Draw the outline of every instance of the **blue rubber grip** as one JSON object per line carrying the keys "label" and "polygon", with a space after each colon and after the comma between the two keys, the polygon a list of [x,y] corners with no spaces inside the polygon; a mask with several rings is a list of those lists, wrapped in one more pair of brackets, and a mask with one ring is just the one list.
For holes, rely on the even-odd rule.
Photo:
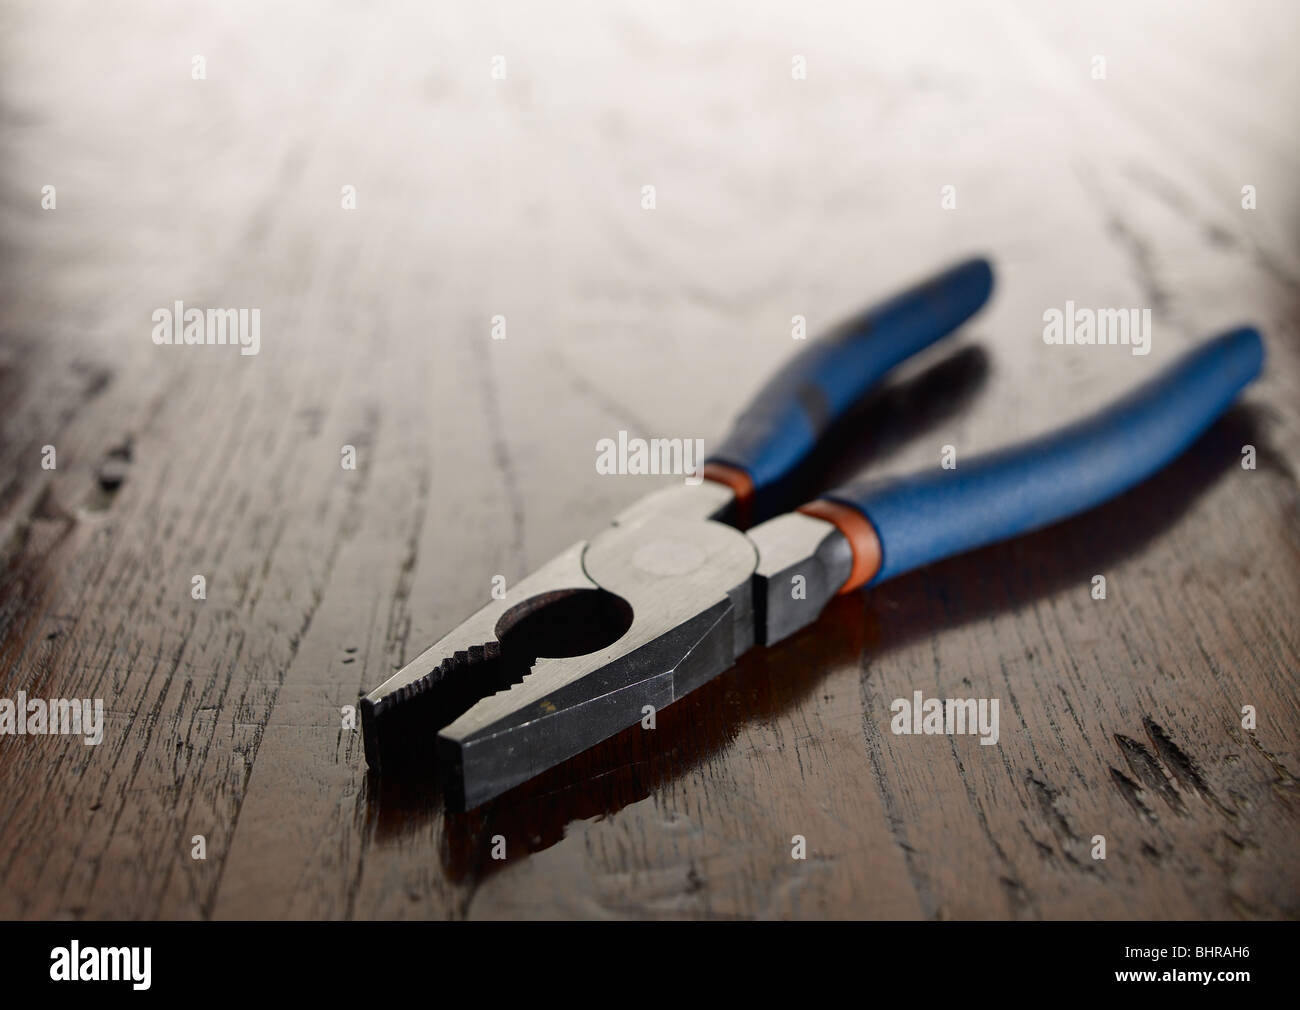
{"label": "blue rubber grip", "polygon": [[709,461],[738,467],[749,473],[757,493],[781,480],[805,458],[827,428],[894,366],[955,329],[983,305],[991,292],[993,280],[991,265],[984,259],[970,259],[869,311],[801,350],[762,388]]}
{"label": "blue rubber grip", "polygon": [[955,469],[929,471],[900,479],[855,481],[822,497],[858,508],[874,526],[882,547],[882,564],[871,585],[931,562],[1036,529],[1097,505],[1135,485],[1178,456],[1230,405],[1239,391],[1259,374],[1265,356],[1260,335],[1254,328],[1240,328],[1209,341],[1130,394],[1100,412],[1043,437],[966,462],[958,461]]}

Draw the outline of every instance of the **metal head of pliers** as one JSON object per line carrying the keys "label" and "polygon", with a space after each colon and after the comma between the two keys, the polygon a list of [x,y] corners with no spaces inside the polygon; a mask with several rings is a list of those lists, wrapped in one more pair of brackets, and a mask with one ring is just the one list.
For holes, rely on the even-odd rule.
{"label": "metal head of pliers", "polygon": [[1119,493],[1177,455],[1222,411],[1260,368],[1263,352],[1258,333],[1244,328],[1212,341],[1111,408],[1051,435],[961,465],[888,481],[858,481],[744,532],[751,505],[804,461],[823,433],[895,364],[957,327],[986,301],[993,279],[986,261],[966,262],[878,307],[801,352],[764,387],[704,469],[705,480],[652,493],[619,515],[604,532],[563,552],[482,609],[362,699],[367,763],[380,773],[436,736],[435,757],[449,807],[475,807],[644,719],[715,677],[755,644],[773,644],[814,621],[832,596],[944,557],[1053,522]]}
{"label": "metal head of pliers", "polygon": [[[438,734],[436,759],[450,806],[471,808],[643,719],[647,705],[658,711],[722,672],[754,644],[768,642],[812,621],[847,578],[852,565],[851,547],[829,522],[795,513],[758,529],[752,536],[711,518],[731,505],[732,490],[723,484],[708,480],[695,487],[685,485],[630,511],[589,542],[576,544],[483,608],[362,700],[363,726],[370,767],[381,771],[393,749],[385,749],[386,737],[396,735],[398,754],[411,734]],[[803,600],[761,589],[796,564],[809,583]]]}

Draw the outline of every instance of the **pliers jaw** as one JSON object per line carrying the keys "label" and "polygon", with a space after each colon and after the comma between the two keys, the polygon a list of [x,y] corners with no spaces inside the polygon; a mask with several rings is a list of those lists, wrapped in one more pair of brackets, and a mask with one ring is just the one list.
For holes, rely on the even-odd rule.
{"label": "pliers jaw", "polygon": [[508,688],[526,675],[535,657],[527,655],[536,643],[539,606],[552,603],[567,627],[593,614],[601,620],[598,627],[614,626],[619,618],[618,605],[593,596],[599,589],[582,571],[581,557],[587,542],[579,542],[562,552],[507,592],[504,598],[490,602],[362,698],[360,705],[367,763],[375,773],[397,766],[419,766],[433,759],[436,730],[453,721],[485,696]]}
{"label": "pliers jaw", "polygon": [[732,527],[669,510],[669,519],[653,511],[624,519],[587,543],[574,546],[476,614],[362,700],[368,763],[376,772],[400,762],[436,760],[449,807],[472,807],[642,720],[649,706],[657,711],[732,665],[754,642],[752,577],[759,558],[750,539]]}
{"label": "pliers jaw", "polygon": [[[541,659],[508,704],[474,707],[438,734],[437,760],[448,806],[454,809],[471,809],[635,724],[649,711],[657,711],[735,663],[733,608],[726,598],[694,617],[645,643],[579,659]],[[546,686],[559,680],[564,685],[549,691]]]}

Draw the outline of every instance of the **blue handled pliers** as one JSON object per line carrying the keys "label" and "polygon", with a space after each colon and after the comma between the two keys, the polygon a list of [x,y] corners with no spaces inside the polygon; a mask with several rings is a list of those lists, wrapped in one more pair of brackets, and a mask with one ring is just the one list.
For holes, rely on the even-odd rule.
{"label": "blue handled pliers", "polygon": [[1217,418],[1262,368],[1263,344],[1254,328],[1236,329],[1204,344],[1151,381],[1095,415],[1038,439],[970,461],[898,479],[853,481],[796,510],[742,532],[749,509],[806,458],[824,432],[892,367],[959,326],[983,305],[992,290],[992,270],[985,260],[972,259],[905,293],[802,350],[764,387],[704,468],[704,481],[653,492],[616,517],[608,529],[564,551],[486,606],[362,699],[367,762],[379,773],[411,759],[435,762],[450,808],[474,807],[644,719],[724,671],[754,644],[772,644],[813,622],[833,595],[876,583],[941,558],[1035,529],[1097,505],[1140,481],[1177,456]]}

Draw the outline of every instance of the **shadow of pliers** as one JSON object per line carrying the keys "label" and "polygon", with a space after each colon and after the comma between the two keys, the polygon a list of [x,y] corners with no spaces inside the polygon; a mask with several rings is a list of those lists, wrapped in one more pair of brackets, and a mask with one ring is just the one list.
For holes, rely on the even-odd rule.
{"label": "shadow of pliers", "polygon": [[994,279],[988,262],[967,261],[855,318],[802,350],[760,391],[696,481],[653,492],[617,516],[606,530],[567,549],[480,610],[361,700],[367,762],[380,774],[414,760],[425,775],[436,764],[450,808],[473,808],[635,724],[718,675],[755,644],[771,644],[812,623],[832,597],[961,552],[1053,523],[1117,495],[1178,455],[1206,429],[1262,367],[1263,349],[1258,332],[1244,327],[1209,341],[1116,404],[1058,431],[959,465],[886,480],[859,479],[745,531],[749,510],[806,459],[822,435],[895,365],[960,326],[987,301]]}

